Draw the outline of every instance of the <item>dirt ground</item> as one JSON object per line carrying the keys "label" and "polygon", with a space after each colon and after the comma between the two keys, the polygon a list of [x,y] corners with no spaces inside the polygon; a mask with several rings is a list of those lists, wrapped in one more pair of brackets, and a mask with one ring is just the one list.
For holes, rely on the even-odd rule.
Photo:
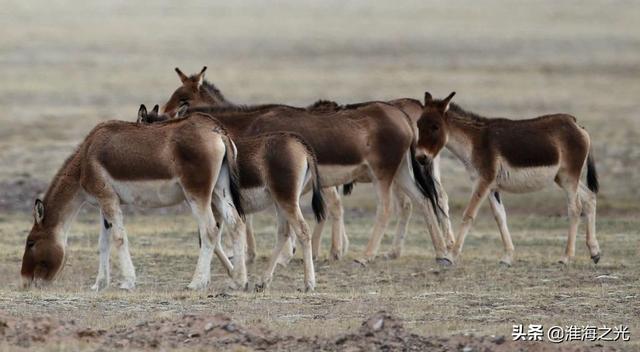
{"label": "dirt ground", "polygon": [[[640,88],[640,4],[633,1],[548,1],[512,4],[506,1],[372,3],[361,1],[211,3],[207,1],[159,2],[148,4],[112,1],[95,4],[74,0],[58,2],[8,0],[0,11],[0,266],[0,351],[103,350],[124,349],[197,351],[211,348],[237,350],[306,350],[567,351],[640,350],[640,218],[640,123],[638,119]],[[119,291],[117,260],[112,260],[112,287],[101,293],[89,291],[97,273],[98,213],[87,206],[70,230],[68,263],[58,281],[47,289],[20,290],[18,274],[26,235],[32,223],[31,208],[65,158],[97,122],[113,118],[134,120],[139,104],[163,103],[179,83],[172,67],[194,72],[207,64],[207,77],[236,103],[280,102],[303,106],[321,98],[347,102],[422,96],[425,89],[440,97],[455,89],[458,104],[486,116],[529,117],[555,112],[573,113],[591,134],[601,183],[598,205],[598,239],[604,255],[598,266],[590,262],[581,226],[575,262],[566,267],[556,264],[565,246],[567,223],[564,195],[555,188],[529,195],[503,195],[516,248],[516,260],[510,269],[498,265],[502,245],[488,206],[484,205],[465,246],[464,260],[453,268],[437,267],[423,220],[416,216],[412,221],[404,256],[396,260],[379,259],[365,267],[355,264],[368,239],[376,204],[370,185],[359,184],[345,201],[347,230],[351,240],[350,253],[340,263],[326,260],[328,238],[324,238],[324,254],[317,263],[317,292],[303,294],[301,259],[297,258],[276,273],[271,289],[265,293],[233,291],[217,261],[213,265],[212,285],[203,293],[183,290],[194,271],[197,253],[196,225],[184,207],[147,211],[127,209],[125,219],[138,280],[134,292]],[[511,330],[516,324],[629,326],[631,336],[628,342],[550,344],[512,341]],[[442,169],[443,181],[449,193],[455,229],[471,188],[462,165],[445,151]],[[265,266],[275,232],[272,210],[255,218],[260,257],[249,269],[251,283],[255,283]],[[384,240],[381,251],[389,250],[393,224]]]}

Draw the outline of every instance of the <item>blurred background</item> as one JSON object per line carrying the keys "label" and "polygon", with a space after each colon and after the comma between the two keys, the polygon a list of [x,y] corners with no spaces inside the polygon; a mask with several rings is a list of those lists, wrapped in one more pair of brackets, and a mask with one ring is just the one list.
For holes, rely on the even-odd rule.
{"label": "blurred background", "polygon": [[[208,65],[207,77],[233,102],[247,104],[276,102],[305,106],[321,98],[345,103],[406,97],[421,98],[426,89],[439,98],[455,90],[457,103],[470,110],[486,116],[524,118],[557,112],[571,113],[591,132],[594,151],[601,178],[600,213],[624,216],[640,212],[640,178],[636,177],[640,164],[640,128],[638,120],[640,88],[640,2],[633,1],[537,1],[533,2],[487,1],[404,1],[400,2],[338,1],[307,2],[289,1],[158,1],[150,2],[114,1],[0,1],[0,211],[30,211],[34,196],[43,190],[64,159],[97,122],[109,119],[135,120],[139,104],[163,104],[180,82],[172,69],[177,66],[191,74]],[[552,189],[538,194],[505,197],[508,211],[565,217],[563,193]],[[471,187],[462,165],[445,151],[442,179],[450,193],[454,219],[459,218]],[[355,196],[347,200],[348,210],[371,211],[375,205],[369,185],[358,185]]]}

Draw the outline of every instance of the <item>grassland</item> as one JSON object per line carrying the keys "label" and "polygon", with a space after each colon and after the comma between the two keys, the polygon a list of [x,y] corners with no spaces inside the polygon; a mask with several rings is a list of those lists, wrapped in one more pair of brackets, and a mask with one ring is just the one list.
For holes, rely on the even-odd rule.
{"label": "grassland", "polygon": [[[640,177],[640,104],[640,4],[630,1],[585,2],[577,1],[521,3],[494,1],[448,3],[413,1],[390,4],[333,1],[313,3],[281,2],[213,3],[205,1],[159,2],[144,5],[131,2],[90,3],[81,1],[43,2],[4,1],[0,13],[0,278],[0,313],[14,317],[54,316],[98,328],[110,328],[187,312],[221,312],[246,325],[260,324],[292,334],[329,336],[358,326],[363,319],[382,308],[398,316],[411,331],[438,336],[468,333],[510,335],[512,323],[631,325],[632,343],[612,345],[616,348],[638,349],[640,321],[640,236]],[[71,230],[69,262],[59,282],[46,290],[25,292],[18,289],[18,273],[25,236],[31,224],[30,206],[71,150],[97,122],[113,118],[133,120],[139,104],[163,103],[179,82],[172,70],[177,65],[187,72],[208,65],[207,76],[235,103],[281,102],[304,106],[320,98],[348,102],[421,96],[426,89],[440,97],[455,89],[459,105],[487,116],[528,117],[561,111],[574,114],[590,133],[603,187],[598,200],[598,237],[605,256],[597,267],[589,262],[583,235],[579,236],[576,262],[567,268],[555,264],[563,248],[567,222],[563,195],[556,188],[530,195],[504,196],[516,248],[516,264],[509,269],[497,266],[501,244],[486,205],[466,244],[463,264],[449,270],[437,267],[420,218],[413,220],[405,256],[398,260],[379,260],[363,269],[350,261],[362,251],[371,227],[375,202],[369,185],[358,185],[354,195],[345,201],[347,230],[352,240],[351,252],[344,262],[317,262],[318,291],[313,294],[301,294],[302,270],[299,261],[277,271],[272,290],[265,294],[230,292],[216,262],[212,287],[206,292],[183,291],[195,264],[195,225],[187,213],[179,210],[136,213],[126,218],[139,279],[135,292],[121,292],[114,288],[98,294],[88,291],[97,271],[97,211],[88,207]],[[451,199],[453,219],[458,220],[471,188],[461,164],[445,153],[442,175]],[[256,219],[261,257],[250,269],[253,282],[264,266],[275,231],[271,213]]]}

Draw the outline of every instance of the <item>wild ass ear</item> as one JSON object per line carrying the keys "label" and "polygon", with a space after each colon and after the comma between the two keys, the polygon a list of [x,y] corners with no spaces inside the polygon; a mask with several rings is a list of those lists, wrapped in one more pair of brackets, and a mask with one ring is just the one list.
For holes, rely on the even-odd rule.
{"label": "wild ass ear", "polygon": [[453,92],[448,96],[440,103],[440,107],[443,114],[447,112],[450,106],[450,103],[453,97],[455,96],[456,92]]}
{"label": "wild ass ear", "polygon": [[188,76],[187,76],[177,67],[176,66],[175,70],[178,75],[180,79],[183,84],[187,82],[189,80]]}
{"label": "wild ass ear", "polygon": [[424,95],[424,104],[426,105],[432,101],[433,100],[432,96],[429,92],[425,92]]}
{"label": "wild ass ear", "polygon": [[36,199],[34,207],[34,219],[36,223],[37,224],[41,224],[42,221],[44,217],[44,206],[43,202],[39,199]]}
{"label": "wild ass ear", "polygon": [[147,115],[147,110],[144,104],[141,104],[139,109],[137,119],[137,123],[145,122],[147,119],[148,113]]}
{"label": "wild ass ear", "polygon": [[202,70],[200,72],[197,76],[197,88],[199,89],[202,84],[204,80],[205,72],[207,70],[207,66],[203,66]]}
{"label": "wild ass ear", "polygon": [[158,114],[159,110],[159,105],[157,104],[155,104],[152,110],[153,113]]}
{"label": "wild ass ear", "polygon": [[184,102],[182,103],[181,103],[176,112],[175,117],[176,118],[180,118],[186,116],[188,108],[189,108],[189,104],[185,102]]}

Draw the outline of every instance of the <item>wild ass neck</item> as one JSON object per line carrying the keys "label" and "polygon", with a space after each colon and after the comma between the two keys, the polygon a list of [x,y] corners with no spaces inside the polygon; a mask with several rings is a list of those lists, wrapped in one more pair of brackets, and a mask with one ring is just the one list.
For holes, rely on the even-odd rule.
{"label": "wild ass neck", "polygon": [[68,230],[71,224],[84,202],[84,198],[80,182],[80,151],[76,151],[72,156],[67,159],[52,181],[43,200],[44,206],[46,210],[46,214],[43,220],[43,226],[52,229],[51,233],[61,242],[66,244]]}
{"label": "wild ass neck", "polygon": [[465,124],[464,122],[460,122],[457,118],[451,118],[447,120],[447,128],[448,132],[446,146],[465,166],[470,172],[473,168],[472,163],[472,157],[473,143],[470,131],[468,130],[478,127]]}

